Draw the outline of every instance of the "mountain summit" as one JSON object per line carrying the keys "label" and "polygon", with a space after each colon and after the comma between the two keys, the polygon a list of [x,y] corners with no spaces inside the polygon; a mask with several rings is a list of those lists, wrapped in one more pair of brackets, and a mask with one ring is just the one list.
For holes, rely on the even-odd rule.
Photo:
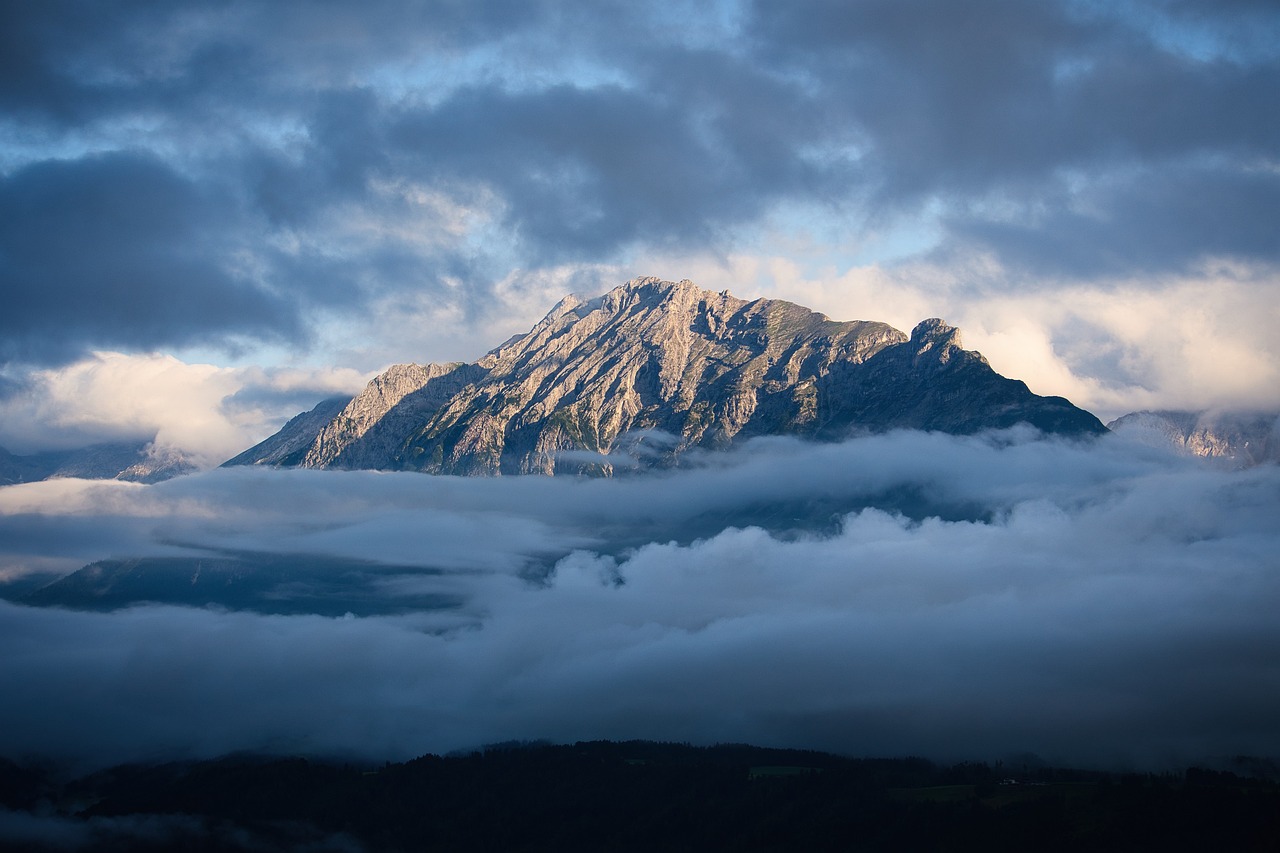
{"label": "mountain summit", "polygon": [[725,448],[754,435],[792,435],[830,441],[854,433],[906,428],[968,433],[1026,422],[1046,432],[1084,435],[1106,432],[1099,420],[1061,398],[1036,396],[1022,382],[999,376],[980,354],[962,349],[958,330],[937,319],[923,320],[909,336],[880,321],[836,321],[785,300],[741,300],[726,292],[705,292],[691,282],[638,278],[590,300],[568,295],[527,333],[513,337],[473,364],[394,365],[335,413],[341,401],[328,401],[289,422],[281,432],[225,463],[412,470],[446,474],[611,473],[616,465],[668,464],[690,447]]}

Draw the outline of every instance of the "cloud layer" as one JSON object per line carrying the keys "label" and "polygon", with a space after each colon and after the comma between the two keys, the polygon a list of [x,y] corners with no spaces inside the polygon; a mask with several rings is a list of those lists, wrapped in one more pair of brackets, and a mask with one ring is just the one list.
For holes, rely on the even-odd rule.
{"label": "cloud layer", "polygon": [[255,749],[392,758],[515,738],[645,738],[815,747],[859,754],[995,759],[1023,750],[1060,762],[1153,767],[1219,755],[1280,753],[1280,632],[1273,615],[1280,596],[1280,468],[1223,471],[1110,438],[1092,445],[1063,444],[1018,432],[968,438],[905,433],[821,446],[770,440],[671,475],[598,482],[539,478],[463,479],[347,472],[220,470],[151,486],[64,481],[0,488],[0,522],[6,572],[113,556],[245,551],[372,559],[435,570],[402,577],[383,591],[388,598],[440,593],[462,605],[404,616],[340,619],[152,606],[93,614],[2,604],[0,754],[40,753],[91,764]]}

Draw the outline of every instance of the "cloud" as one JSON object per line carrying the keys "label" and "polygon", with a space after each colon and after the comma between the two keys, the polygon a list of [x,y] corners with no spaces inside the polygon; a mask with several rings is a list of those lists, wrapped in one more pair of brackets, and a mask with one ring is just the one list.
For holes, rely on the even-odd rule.
{"label": "cloud", "polygon": [[356,393],[370,377],[348,369],[224,368],[208,364],[190,364],[168,355],[100,352],[76,363],[29,374],[24,385],[0,400],[0,411],[5,414],[0,432],[0,446],[17,453],[81,446],[104,441],[150,441],[162,448],[181,451],[201,465],[217,465],[271,433],[284,420],[325,397]]}
{"label": "cloud", "polygon": [[[137,4],[105,8],[55,3],[5,9],[0,150],[4,311],[2,360],[68,364],[92,352],[295,347],[363,370],[424,355],[470,359],[532,318],[549,279],[589,279],[595,293],[639,273],[702,280],[696,270],[746,256],[829,265],[831,274],[809,277],[815,307],[838,303],[849,280],[876,262],[892,287],[923,265],[974,279],[961,295],[976,316],[1000,297],[1078,288],[1114,296],[1101,311],[1121,311],[1131,290],[1167,296],[1169,280],[1185,281],[1220,263],[1253,270],[1252,302],[1266,305],[1279,260],[1265,225],[1275,219],[1280,126],[1271,105],[1280,82],[1274,38],[1280,21],[1268,3],[888,3],[599,4],[575,9],[535,3],[374,3]],[[1068,366],[1085,387],[1136,386],[1113,362]],[[728,282],[741,296],[778,291],[786,276],[765,263],[752,284]],[[907,325],[941,310],[896,320],[865,309],[857,315]],[[1147,342],[1120,338],[1118,348],[1135,350]]]}
{"label": "cloud", "polygon": [[216,126],[216,112],[236,101],[255,109],[281,105],[286,92],[344,85],[356,73],[366,73],[496,38],[539,17],[541,4],[488,0],[462,6],[449,2],[411,3],[374,1],[355,9],[342,2],[224,4],[194,0],[178,4],[144,2],[108,9],[71,0],[58,0],[38,6],[18,6],[4,9],[6,84],[0,91],[5,106],[20,116],[53,125],[83,126],[114,114],[177,113],[190,122],[198,110],[215,107],[209,126]]}
{"label": "cloud", "polygon": [[231,248],[214,212],[219,203],[150,155],[113,153],[71,161],[52,161],[28,166],[0,179],[0,250],[4,257],[0,283],[5,293],[0,360],[37,360],[61,357],[87,345],[148,347],[188,344],[236,334],[284,336],[296,333],[295,317],[287,304],[239,275],[221,257]]}
{"label": "cloud", "polygon": [[[467,479],[353,472],[219,470],[148,487],[68,483],[56,493],[43,484],[0,488],[0,513],[7,525],[39,519],[86,542],[110,530],[120,554],[175,553],[172,547],[349,556],[434,567],[383,589],[388,598],[446,591],[458,606],[402,616],[336,619],[149,606],[102,614],[4,606],[1,681],[11,699],[0,712],[0,753],[38,752],[92,764],[252,749],[393,758],[514,738],[648,738],[805,746],[862,754],[994,759],[1024,749],[1059,762],[1154,767],[1224,754],[1280,751],[1280,662],[1274,617],[1280,468],[1221,471],[1112,438],[1090,444],[1061,443],[1016,432],[966,438],[904,433],[826,445],[764,440],[686,471],[608,481],[537,478]],[[40,555],[66,554],[67,546],[29,536],[22,549]]]}
{"label": "cloud", "polygon": [[[753,24],[762,51],[777,51],[776,61],[805,67],[830,101],[839,87],[846,120],[862,128],[884,186],[883,200],[890,203],[917,193],[987,192],[1001,189],[1024,194],[1059,170],[1171,159],[1187,154],[1222,152],[1245,158],[1274,156],[1278,126],[1272,116],[1258,117],[1256,99],[1277,86],[1275,54],[1227,62],[1216,56],[1194,59],[1155,39],[1149,24],[1126,14],[1126,8],[1081,7],[1068,3],[1027,5],[1001,0],[956,6],[943,2],[842,4],[819,1],[799,4],[759,3]],[[1202,31],[1234,16],[1202,7]]]}
{"label": "cloud", "polygon": [[1276,268],[1280,254],[1265,225],[1280,213],[1280,173],[1258,169],[1190,167],[1166,168],[1109,181],[1085,182],[1086,188],[1050,208],[1048,213],[1021,210],[1021,220],[958,217],[951,223],[955,242],[996,252],[1013,269],[1034,274],[1065,275],[1080,280],[1136,273],[1180,272],[1206,260],[1244,258]]}
{"label": "cloud", "polygon": [[465,181],[493,187],[506,204],[506,222],[536,260],[599,259],[637,241],[658,245],[714,242],[722,228],[755,218],[770,201],[800,190],[818,187],[831,178],[817,165],[796,157],[790,129],[807,114],[789,87],[728,62],[701,57],[670,57],[710,92],[657,92],[620,85],[585,87],[562,85],[538,91],[511,93],[495,85],[461,90],[434,108],[406,110],[391,128],[394,146],[416,158],[405,170],[422,169],[434,181]]}

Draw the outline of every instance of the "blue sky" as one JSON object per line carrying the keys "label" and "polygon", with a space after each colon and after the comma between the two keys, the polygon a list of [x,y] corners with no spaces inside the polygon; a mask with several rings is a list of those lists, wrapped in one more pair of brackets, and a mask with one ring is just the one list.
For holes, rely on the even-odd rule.
{"label": "blue sky", "polygon": [[1001,371],[1108,417],[1144,407],[1280,406],[1277,271],[1280,266],[1280,14],[1270,2],[808,2],[632,3],[468,2],[244,2],[8,4],[3,12],[3,70],[0,74],[0,407],[0,445],[23,451],[113,437],[155,438],[213,461],[259,439],[290,415],[394,362],[469,359],[531,324],[567,291],[596,294],[641,274],[691,279],[708,289],[795,300],[840,319],[878,319],[907,329],[925,316],[944,316]]}

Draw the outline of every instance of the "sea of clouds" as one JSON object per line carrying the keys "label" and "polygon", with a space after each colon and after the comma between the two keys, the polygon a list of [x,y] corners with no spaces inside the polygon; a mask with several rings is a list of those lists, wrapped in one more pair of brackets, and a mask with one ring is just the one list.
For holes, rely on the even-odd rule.
{"label": "sea of clouds", "polygon": [[106,558],[237,552],[343,557],[432,570],[390,578],[382,592],[390,598],[440,592],[461,606],[404,615],[339,618],[141,604],[107,613],[0,604],[0,756],[44,756],[80,767],[218,755],[239,749],[394,760],[514,739],[652,739],[807,747],[853,754],[991,760],[1028,752],[1060,764],[1157,768],[1239,754],[1280,756],[1280,466],[1230,470],[1112,437],[1081,444],[1018,430],[971,437],[904,432],[820,445],[771,438],[696,459],[680,470],[611,479],[434,477],[407,473],[218,469],[155,485],[59,480],[0,488],[0,571],[10,584]]}

